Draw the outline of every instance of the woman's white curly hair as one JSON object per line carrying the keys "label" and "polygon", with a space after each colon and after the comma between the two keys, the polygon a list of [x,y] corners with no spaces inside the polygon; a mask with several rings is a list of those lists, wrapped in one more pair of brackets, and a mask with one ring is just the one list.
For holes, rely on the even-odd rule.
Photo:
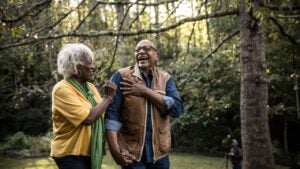
{"label": "woman's white curly hair", "polygon": [[76,75],[78,74],[77,65],[80,64],[84,64],[84,62],[87,58],[91,58],[93,62],[94,60],[94,55],[90,48],[85,45],[81,43],[71,43],[64,45],[64,46],[60,51],[58,55],[57,62],[58,73],[63,75],[65,77],[69,77],[72,75]]}

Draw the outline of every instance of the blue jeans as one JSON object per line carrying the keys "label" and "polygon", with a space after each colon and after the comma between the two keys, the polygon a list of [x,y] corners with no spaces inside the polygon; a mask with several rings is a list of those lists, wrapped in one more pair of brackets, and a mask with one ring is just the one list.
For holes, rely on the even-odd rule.
{"label": "blue jeans", "polygon": [[146,161],[142,159],[140,162],[134,162],[131,164],[125,167],[122,167],[122,169],[169,169],[170,164],[169,159],[169,157],[167,156],[159,160],[154,163],[147,163],[142,161]]}
{"label": "blue jeans", "polygon": [[53,157],[54,160],[59,169],[91,169],[91,158],[87,156],[83,156],[67,155],[68,156],[58,157]]}

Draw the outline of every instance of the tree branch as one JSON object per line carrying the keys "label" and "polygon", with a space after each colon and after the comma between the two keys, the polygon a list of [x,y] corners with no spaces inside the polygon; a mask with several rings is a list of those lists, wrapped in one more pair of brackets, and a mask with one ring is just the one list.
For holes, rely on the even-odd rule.
{"label": "tree branch", "polygon": [[11,19],[6,19],[3,13],[3,18],[1,18],[1,22],[8,23],[15,23],[21,20],[30,15],[31,12],[36,11],[34,10],[40,7],[43,7],[44,5],[44,8],[37,11],[40,11],[37,13],[39,13],[53,1],[51,0],[47,0],[40,2],[36,3],[30,8],[29,9],[19,16],[15,18]]}
{"label": "tree branch", "polygon": [[203,58],[201,62],[194,68],[192,69],[194,70],[199,69],[207,59],[208,58],[218,51],[218,50],[225,42],[229,40],[235,36],[239,33],[239,30],[237,30],[231,34],[224,39],[222,41],[216,48]]}
{"label": "tree branch", "polygon": [[[82,0],[80,4],[77,5],[77,7],[72,9],[68,12],[64,14],[63,15],[62,17],[57,20],[57,21],[50,25],[48,25],[35,31],[36,32],[31,33],[31,36],[34,36],[40,33],[41,32],[45,31],[49,31],[53,29],[54,27],[60,23],[73,12],[76,10],[74,9],[77,9],[83,4],[85,0]],[[18,43],[23,43],[19,41],[26,39],[27,37],[28,39],[28,35],[25,35],[21,38],[23,39],[17,39],[17,41],[13,42],[12,41],[12,45],[14,42],[15,44]]]}
{"label": "tree branch", "polygon": [[287,37],[292,44],[297,45],[298,45],[297,41],[290,35],[287,33],[286,33],[284,28],[275,17],[269,17],[270,20],[279,28],[279,32],[280,32],[282,36]]}
{"label": "tree branch", "polygon": [[135,16],[135,17],[130,23],[127,29],[130,30],[134,22],[136,22],[141,14],[143,14],[146,8],[146,6],[142,7],[144,8],[139,12],[140,13]]}
{"label": "tree branch", "polygon": [[[210,35],[210,31],[209,24],[208,20],[206,20],[206,24],[207,28],[206,27],[207,32],[207,36],[209,44],[210,50],[212,50],[212,44]],[[205,6],[205,14],[208,15],[207,0],[205,0],[204,4]]]}
{"label": "tree branch", "polygon": [[[229,35],[224,39],[223,39],[221,43],[219,43],[217,47],[204,57],[203,58],[200,63],[190,70],[188,71],[193,72],[198,69],[203,65],[205,61],[215,53],[217,52],[219,48],[223,46],[224,43],[228,41],[239,33],[239,30],[237,30],[235,31]],[[183,85],[187,82],[191,75],[192,74],[188,74],[184,80],[179,84],[179,86]],[[201,56],[196,56],[199,57]]]}
{"label": "tree branch", "polygon": [[93,32],[85,33],[73,31],[68,33],[61,34],[57,34],[45,36],[41,36],[37,38],[31,37],[24,39],[20,42],[14,43],[9,43],[1,44],[0,46],[0,50],[19,46],[28,45],[36,42],[41,41],[56,39],[60,39],[66,37],[77,37],[96,38],[102,36],[132,36],[144,34],[151,34],[165,32],[169,30],[173,29],[182,25],[189,22],[193,22],[205,19],[211,18],[215,18],[232,15],[237,15],[238,13],[238,9],[230,11],[220,12],[219,12],[211,14],[187,18],[180,20],[176,23],[171,25],[160,28],[156,28],[144,29],[133,32],[127,31],[109,31]]}
{"label": "tree branch", "polygon": [[98,6],[99,5],[101,4],[99,3],[98,1],[88,13],[82,20],[75,29],[76,32],[85,21],[92,13]]}
{"label": "tree branch", "polygon": [[180,5],[183,1],[180,1],[176,6],[176,7],[172,9],[171,13],[169,13],[165,20],[159,24],[159,27],[163,25],[164,25],[164,24],[176,11],[179,7]]}
{"label": "tree branch", "polygon": [[137,2],[139,1],[135,2],[128,2],[124,1],[123,3],[123,1],[113,2],[102,1],[98,0],[97,2],[101,4],[112,5],[136,5],[151,6],[156,6],[161,5],[167,3],[172,3],[178,1],[176,0],[163,1],[159,2],[153,3]]}
{"label": "tree branch", "polygon": [[[196,22],[194,22],[192,28],[192,30],[189,36],[188,40],[186,53],[189,53],[190,42],[194,33],[195,29]],[[206,1],[202,3],[201,4],[198,10],[197,11],[200,15],[201,9],[203,6],[204,5],[206,5],[207,1],[208,0],[204,0]],[[206,15],[208,14],[207,12]]]}
{"label": "tree branch", "polygon": [[287,19],[293,18],[291,19],[300,18],[300,14],[298,15],[279,15],[276,17],[280,18]]}
{"label": "tree branch", "polygon": [[[121,35],[117,35],[115,42],[113,54],[112,56],[113,56],[112,62],[110,64],[105,70],[110,70],[112,67],[115,60],[116,52],[117,54],[118,44],[120,43],[118,43],[120,36],[123,36]],[[128,14],[130,9],[133,5],[132,4],[128,6],[124,15],[118,28],[118,32],[119,31],[121,30],[126,18]],[[109,75],[109,73],[106,74]]]}
{"label": "tree branch", "polygon": [[287,11],[300,10],[300,6],[293,6],[295,7],[291,6],[276,6],[272,5],[264,4],[264,6],[271,10],[275,10],[278,11],[282,10],[283,11]]}
{"label": "tree branch", "polygon": [[82,5],[85,1],[86,0],[83,0],[79,3],[81,4],[78,4],[76,8],[71,9],[70,11],[65,14],[55,22],[52,24],[46,27],[40,29],[33,34],[39,33],[43,31],[49,29],[47,30],[52,30],[55,26],[62,22],[62,20],[63,20],[68,16]]}

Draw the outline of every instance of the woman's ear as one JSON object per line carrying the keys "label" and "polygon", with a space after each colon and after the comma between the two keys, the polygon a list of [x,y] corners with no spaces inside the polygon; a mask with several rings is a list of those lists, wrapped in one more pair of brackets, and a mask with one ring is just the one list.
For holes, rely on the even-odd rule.
{"label": "woman's ear", "polygon": [[81,64],[77,64],[76,67],[77,71],[77,75],[80,76],[81,76],[82,70],[82,65]]}

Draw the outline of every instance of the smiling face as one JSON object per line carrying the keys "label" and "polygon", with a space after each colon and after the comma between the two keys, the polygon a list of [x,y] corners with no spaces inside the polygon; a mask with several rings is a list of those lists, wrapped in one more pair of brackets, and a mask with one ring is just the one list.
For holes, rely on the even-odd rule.
{"label": "smiling face", "polygon": [[137,45],[135,49],[135,54],[136,62],[139,68],[143,71],[147,73],[154,67],[159,58],[159,54],[155,45],[151,42],[147,40],[141,40]]}

